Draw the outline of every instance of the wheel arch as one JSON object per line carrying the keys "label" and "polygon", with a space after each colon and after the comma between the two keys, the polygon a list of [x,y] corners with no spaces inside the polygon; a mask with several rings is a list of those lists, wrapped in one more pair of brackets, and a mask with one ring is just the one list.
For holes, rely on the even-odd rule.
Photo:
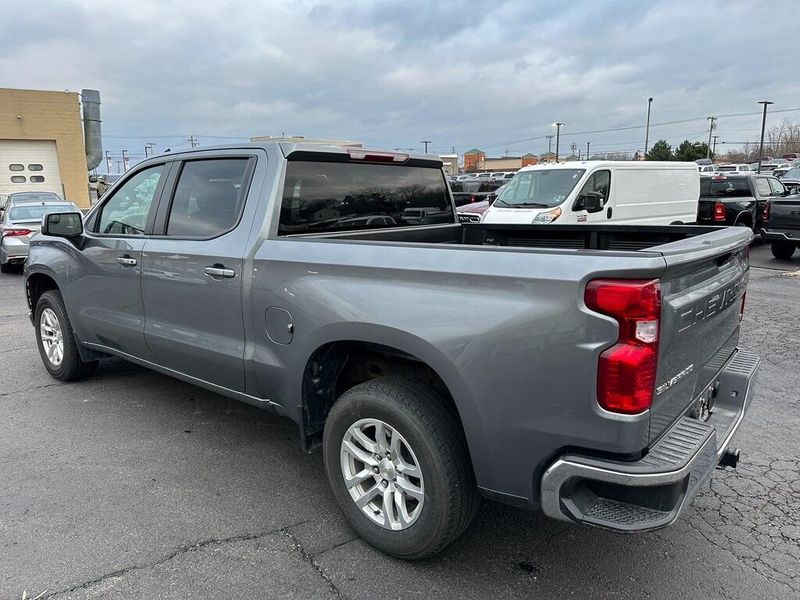
{"label": "wheel arch", "polygon": [[[302,443],[307,450],[320,444],[325,420],[330,409],[343,392],[364,381],[386,375],[400,375],[424,381],[434,389],[452,411],[467,442],[471,455],[482,451],[484,442],[477,409],[468,386],[452,361],[438,349],[428,342],[411,334],[395,329],[369,325],[355,326],[347,324],[348,331],[337,331],[342,335],[328,335],[315,342],[302,371],[302,412],[300,422]],[[339,330],[335,327],[330,333]]]}

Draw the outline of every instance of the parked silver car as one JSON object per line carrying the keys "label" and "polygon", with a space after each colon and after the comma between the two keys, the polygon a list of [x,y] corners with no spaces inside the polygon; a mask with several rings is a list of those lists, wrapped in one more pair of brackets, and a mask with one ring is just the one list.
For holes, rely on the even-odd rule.
{"label": "parked silver car", "polygon": [[29,203],[54,202],[64,202],[60,196],[53,192],[42,192],[34,191],[32,192],[17,192],[9,194],[4,200],[0,198],[0,216],[14,204]]}
{"label": "parked silver car", "polygon": [[[76,211],[81,210],[73,203],[63,201],[54,194],[58,201],[48,201],[28,202],[22,201],[18,198],[9,198],[0,222],[0,272],[7,273],[16,264],[22,265],[28,255],[30,237],[39,231],[42,219],[45,214],[53,212]],[[11,196],[20,196],[23,194],[15,194]]]}

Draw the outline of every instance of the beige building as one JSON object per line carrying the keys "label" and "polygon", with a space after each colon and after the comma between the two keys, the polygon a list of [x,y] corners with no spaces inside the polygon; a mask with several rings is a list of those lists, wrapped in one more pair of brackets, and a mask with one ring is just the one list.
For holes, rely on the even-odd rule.
{"label": "beige building", "polygon": [[0,203],[10,192],[35,190],[52,191],[83,208],[89,207],[87,162],[83,134],[79,93],[72,92],[23,90],[0,88]]}
{"label": "beige building", "polygon": [[446,175],[453,175],[458,174],[459,170],[458,165],[458,154],[443,154],[439,156],[443,163],[443,168]]}

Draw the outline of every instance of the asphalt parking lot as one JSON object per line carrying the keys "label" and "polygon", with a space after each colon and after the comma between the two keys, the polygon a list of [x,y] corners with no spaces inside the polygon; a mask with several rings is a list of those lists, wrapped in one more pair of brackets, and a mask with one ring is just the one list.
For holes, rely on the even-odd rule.
{"label": "asphalt parking lot", "polygon": [[655,533],[628,536],[551,521],[538,514],[485,502],[472,528],[441,556],[424,562],[408,563],[388,558],[358,540],[343,521],[329,493],[319,451],[308,456],[300,451],[296,427],[289,421],[116,359],[105,360],[98,372],[86,381],[65,385],[50,378],[41,364],[26,311],[21,274],[0,275],[0,598],[176,598],[682,598],[800,598],[800,408],[798,404],[800,344],[800,256],[788,261],[773,260],[767,246],[756,246],[751,253],[752,269],[741,343],[763,357],[755,402],[733,444],[743,450],[738,471],[721,471],[675,526]]}

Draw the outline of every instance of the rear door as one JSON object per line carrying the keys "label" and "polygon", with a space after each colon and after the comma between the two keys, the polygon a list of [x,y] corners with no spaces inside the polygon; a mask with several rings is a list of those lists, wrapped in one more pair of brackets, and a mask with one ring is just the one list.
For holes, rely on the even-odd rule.
{"label": "rear door", "polygon": [[242,215],[256,156],[236,154],[186,160],[179,164],[176,182],[161,201],[154,233],[145,246],[142,262],[142,293],[146,318],[145,337],[158,363],[177,372],[233,390],[245,391],[244,362],[245,339],[242,302],[243,282],[243,256],[252,223],[243,221]]}
{"label": "rear door", "polygon": [[147,360],[153,359],[144,340],[144,313],[140,285],[142,250],[147,236],[152,228],[156,205],[170,166],[165,163],[137,169],[108,197],[103,199],[102,205],[87,219],[84,245],[77,257],[79,266],[70,275],[70,303],[77,317],[79,328],[88,342],[108,347]]}
{"label": "rear door", "polygon": [[665,256],[667,268],[661,278],[662,313],[656,389],[651,410],[651,440],[657,439],[677,417],[694,408],[698,397],[711,393],[716,377],[737,346],[743,294],[746,288],[749,266],[746,250],[751,234],[741,228],[729,228],[716,232],[657,247]]}

